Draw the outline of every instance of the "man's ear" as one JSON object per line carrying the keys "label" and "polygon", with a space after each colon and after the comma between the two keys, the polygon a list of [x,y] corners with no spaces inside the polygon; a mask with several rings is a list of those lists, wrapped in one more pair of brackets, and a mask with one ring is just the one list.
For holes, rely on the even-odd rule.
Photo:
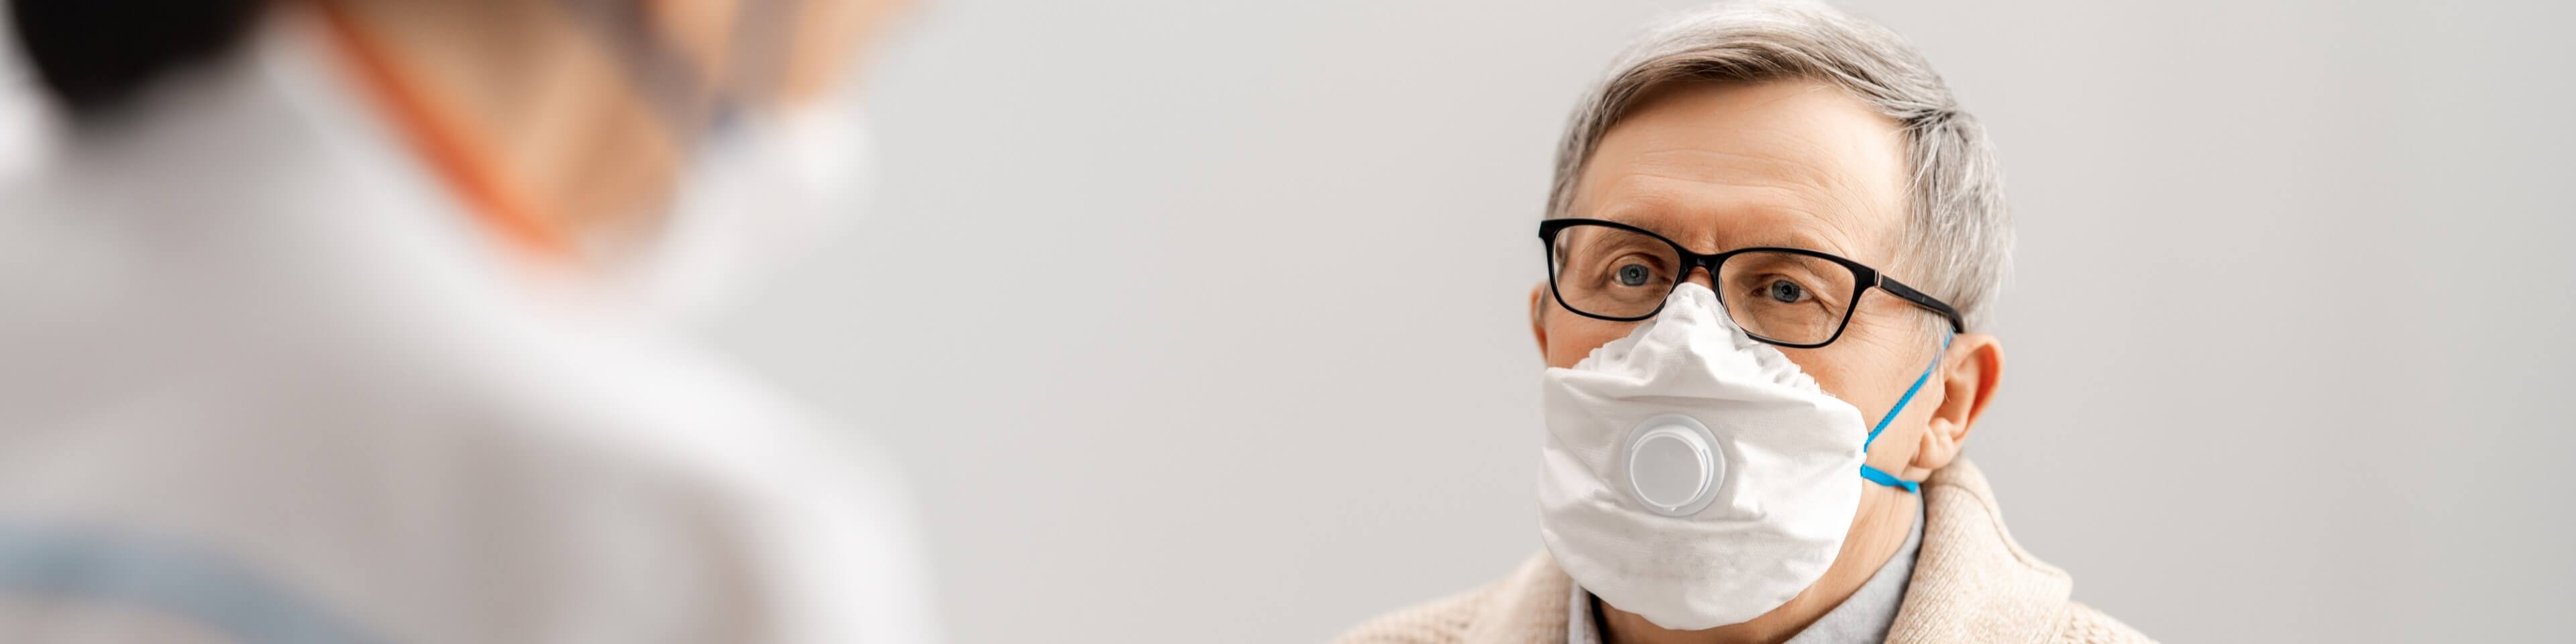
{"label": "man's ear", "polygon": [[1531,328],[1543,361],[1546,359],[1547,343],[1547,334],[1544,322],[1544,316],[1548,302],[1547,291],[1549,284],[1542,280],[1532,288],[1529,303]]}
{"label": "man's ear", "polygon": [[2003,358],[1999,340],[1990,334],[1970,333],[1956,336],[1944,358],[1940,384],[1943,388],[1942,401],[1928,422],[1906,478],[1920,480],[1954,461],[1973,426],[1991,401],[2002,374]]}

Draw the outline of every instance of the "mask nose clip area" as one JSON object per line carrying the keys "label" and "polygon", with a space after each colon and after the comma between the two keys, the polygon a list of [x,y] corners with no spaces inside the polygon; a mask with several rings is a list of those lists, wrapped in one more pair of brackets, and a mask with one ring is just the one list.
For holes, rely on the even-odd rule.
{"label": "mask nose clip area", "polygon": [[1684,516],[1696,513],[1712,502],[1726,467],[1713,435],[1705,425],[1690,417],[1676,414],[1666,414],[1649,418],[1632,429],[1623,444],[1624,460],[1629,491],[1642,507],[1663,516]]}

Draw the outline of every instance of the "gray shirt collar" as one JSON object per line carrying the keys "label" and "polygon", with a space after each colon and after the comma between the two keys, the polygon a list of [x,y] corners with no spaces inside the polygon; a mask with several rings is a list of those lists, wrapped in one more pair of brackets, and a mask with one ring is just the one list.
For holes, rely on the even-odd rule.
{"label": "gray shirt collar", "polygon": [[[1791,638],[1784,644],[1873,644],[1884,642],[1902,603],[1921,542],[1924,522],[1922,506],[1918,503],[1918,513],[1905,543],[1863,586],[1808,627]],[[1591,595],[1578,584],[1572,586],[1569,604],[1568,644],[1600,644]]]}

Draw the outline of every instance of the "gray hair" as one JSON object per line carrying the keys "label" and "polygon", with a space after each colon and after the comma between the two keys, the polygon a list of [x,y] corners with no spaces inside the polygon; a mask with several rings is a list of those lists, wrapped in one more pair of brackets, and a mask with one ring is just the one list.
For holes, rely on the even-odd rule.
{"label": "gray hair", "polygon": [[2013,234],[1995,154],[1980,124],[1959,106],[1945,84],[1909,42],[1885,28],[1818,3],[1789,1],[1725,2],[1655,28],[1618,57],[1609,75],[1576,107],[1560,145],[1547,212],[1550,217],[1568,217],[1578,177],[1606,133],[1653,91],[1677,82],[1756,83],[1794,78],[1831,83],[1897,123],[1907,139],[1911,211],[1903,248],[1909,274],[1904,281],[1955,306],[1974,328],[1984,328],[2009,266]]}

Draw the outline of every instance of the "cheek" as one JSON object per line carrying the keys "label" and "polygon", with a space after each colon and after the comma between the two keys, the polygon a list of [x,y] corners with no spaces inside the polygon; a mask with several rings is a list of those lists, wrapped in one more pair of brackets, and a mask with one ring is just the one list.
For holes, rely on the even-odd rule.
{"label": "cheek", "polygon": [[[1823,391],[1858,408],[1865,423],[1875,424],[1920,372],[1921,364],[1908,366],[1912,359],[1904,353],[1865,343],[1853,342],[1849,336],[1825,348],[1783,350],[1787,355],[1815,380]],[[1919,399],[1907,407],[1908,414],[1924,403]]]}
{"label": "cheek", "polygon": [[1784,353],[1813,378],[1824,392],[1860,409],[1865,422],[1876,423],[1908,382],[1902,380],[1912,377],[1910,373],[1901,378],[1895,374],[1904,370],[1891,355],[1879,348],[1846,337],[1827,347],[1812,349],[1783,349]]}
{"label": "cheek", "polygon": [[1833,348],[1842,346],[1843,342],[1839,341],[1834,345],[1823,348],[1800,349],[1794,348],[1779,348],[1783,353],[1805,373],[1816,380],[1818,386],[1826,392],[1839,398],[1851,400],[1844,375],[1851,371]]}
{"label": "cheek", "polygon": [[1546,364],[1551,367],[1570,368],[1590,355],[1594,349],[1625,336],[1633,330],[1638,323],[1627,323],[1596,320],[1558,310],[1553,312],[1547,328]]}
{"label": "cheek", "polygon": [[1876,414],[1871,405],[1888,404],[1917,376],[1938,346],[1938,336],[1926,338],[1913,318],[1903,315],[1903,311],[1874,311],[1866,303],[1834,343],[1823,348],[1782,350],[1828,392],[1862,408],[1865,414]]}

